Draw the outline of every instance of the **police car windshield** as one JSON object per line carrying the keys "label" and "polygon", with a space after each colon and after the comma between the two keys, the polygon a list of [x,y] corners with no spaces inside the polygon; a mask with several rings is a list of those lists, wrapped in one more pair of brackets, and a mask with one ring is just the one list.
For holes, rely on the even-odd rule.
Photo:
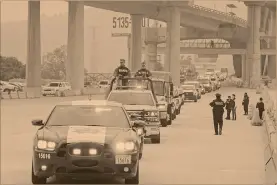
{"label": "police car windshield", "polygon": [[60,105],[55,107],[53,111],[46,124],[48,126],[87,126],[91,126],[96,125],[106,127],[112,127],[129,128],[130,126],[127,118],[122,108],[121,107],[107,106],[94,106],[88,105],[90,106],[68,105]]}
{"label": "police car windshield", "polygon": [[163,96],[164,94],[164,82],[160,81],[152,81],[153,86],[155,94],[158,96]]}
{"label": "police car windshield", "polygon": [[209,80],[207,79],[199,79],[198,81],[202,84],[209,84]]}
{"label": "police car windshield", "polygon": [[154,106],[155,104],[152,96],[151,93],[133,92],[126,92],[114,93],[112,92],[108,98],[109,101],[113,101],[121,103],[125,105],[147,105]]}
{"label": "police car windshield", "polygon": [[51,83],[47,86],[52,87],[58,87],[59,85],[59,83]]}
{"label": "police car windshield", "polygon": [[182,89],[185,90],[195,90],[195,86],[193,85],[182,85]]}

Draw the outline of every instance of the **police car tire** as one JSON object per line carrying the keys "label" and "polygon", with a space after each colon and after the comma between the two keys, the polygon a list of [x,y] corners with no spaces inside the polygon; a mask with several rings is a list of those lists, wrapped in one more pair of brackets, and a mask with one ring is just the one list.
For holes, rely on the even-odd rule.
{"label": "police car tire", "polygon": [[34,173],[33,164],[32,165],[32,183],[35,184],[46,184],[47,180],[47,178],[41,177],[36,176]]}
{"label": "police car tire", "polygon": [[194,102],[197,102],[199,100],[195,99]]}
{"label": "police car tire", "polygon": [[125,184],[139,184],[139,163],[137,167],[137,172],[135,176],[135,177],[129,179],[125,179]]}
{"label": "police car tire", "polygon": [[155,138],[151,139],[151,143],[156,144],[160,144],[160,135],[159,133],[158,138]]}
{"label": "police car tire", "polygon": [[168,123],[166,119],[162,119],[160,120],[161,122],[162,127],[167,127],[168,125]]}

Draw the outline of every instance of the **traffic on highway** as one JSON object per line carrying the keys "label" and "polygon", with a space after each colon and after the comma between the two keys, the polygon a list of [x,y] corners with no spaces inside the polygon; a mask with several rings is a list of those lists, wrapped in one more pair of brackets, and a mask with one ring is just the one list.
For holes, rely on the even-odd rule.
{"label": "traffic on highway", "polygon": [[162,136],[161,128],[174,125],[174,120],[181,114],[181,110],[187,101],[191,101],[197,103],[207,93],[218,90],[220,87],[219,77],[215,74],[200,76],[197,79],[184,81],[181,85],[176,87],[172,82],[170,73],[164,72],[151,71],[151,76],[147,77],[143,76],[129,76],[113,78],[109,83],[104,100],[87,99],[57,103],[47,117],[46,121],[39,119],[32,120],[32,125],[38,127],[33,143],[32,172],[31,180],[33,184],[43,184],[47,183],[47,179],[54,176],[59,180],[67,179],[84,180],[114,178],[120,178],[124,180],[126,184],[140,184],[140,161],[144,160],[144,155],[145,151],[144,146],[145,140],[150,140],[152,144],[162,144]]}

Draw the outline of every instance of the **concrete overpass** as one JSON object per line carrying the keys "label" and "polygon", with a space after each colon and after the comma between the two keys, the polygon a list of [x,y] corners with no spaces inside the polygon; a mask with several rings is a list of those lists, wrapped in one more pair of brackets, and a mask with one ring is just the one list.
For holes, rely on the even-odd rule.
{"label": "concrete overpass", "polygon": [[[240,41],[244,36],[250,35],[247,44],[247,64],[253,63],[257,66],[260,61],[261,50],[260,49],[260,31],[261,25],[271,25],[262,23],[261,14],[269,15],[263,11],[265,4],[258,3],[246,4],[249,8],[248,22],[238,17],[214,10],[198,6],[192,5],[190,0],[185,1],[156,1],[152,2],[146,1],[134,1],[130,2],[122,1],[68,1],[69,8],[68,15],[68,59],[66,65],[66,73],[67,79],[76,93],[80,93],[84,83],[84,5],[131,14],[132,23],[131,50],[131,69],[136,70],[140,67],[142,51],[142,18],[145,17],[167,22],[166,37],[166,55],[165,70],[172,72],[173,81],[177,86],[180,82],[180,76],[179,72],[180,66],[179,60],[180,54],[180,40],[182,35],[194,38],[199,37],[194,33],[203,34],[214,34],[218,37],[219,33],[233,39],[238,35],[236,42],[230,42],[232,48],[235,47],[241,49],[245,49],[244,45]],[[40,35],[40,1],[29,1],[28,24],[28,37],[27,84],[27,90],[40,96],[40,70],[41,66]],[[255,77],[257,71],[250,72],[250,67],[245,67],[248,71],[242,73],[250,80],[250,74],[255,73]],[[238,57],[234,55],[234,64],[242,63],[242,57]],[[156,61],[157,55],[155,51],[155,55],[149,56],[147,61]],[[147,46],[158,44],[148,39],[146,41]],[[271,13],[271,20],[275,19],[272,23],[277,21],[275,16]],[[274,12],[276,8],[268,10],[267,12]],[[185,31],[180,31],[180,26],[184,27]],[[249,34],[244,33],[247,28]],[[265,16],[266,21],[269,16]],[[256,68],[251,66],[251,70]],[[235,61],[240,58],[239,62]]]}
{"label": "concrete overpass", "polygon": [[[245,77],[245,79],[250,85],[250,79],[254,80],[253,77],[258,75],[251,75],[255,67],[251,66],[253,62],[262,67],[254,73],[261,74],[262,69],[266,69],[266,75],[268,75],[272,78],[276,78],[277,65],[276,64],[276,48],[276,2],[271,2],[245,1],[245,4],[248,8],[248,21],[246,27],[228,23],[222,23],[218,26],[216,31],[206,30],[190,27],[180,28],[180,40],[205,39],[223,39],[229,42],[232,49],[225,50],[209,49],[195,49],[191,47],[184,48],[180,53],[186,53],[195,54],[205,52],[203,53],[220,54],[233,54],[233,62],[237,77]],[[166,42],[167,34],[166,28],[145,28],[144,32],[146,37],[144,37],[146,45],[151,45],[148,50],[150,57],[149,61],[155,61],[155,48],[159,44]],[[240,55],[246,55],[247,60],[245,61],[247,65],[246,69],[251,71],[243,71],[243,58],[245,57]],[[162,47],[156,50],[163,50]],[[253,45],[257,45],[254,48]],[[223,19],[222,16],[219,18]],[[202,16],[203,14],[198,15]]]}

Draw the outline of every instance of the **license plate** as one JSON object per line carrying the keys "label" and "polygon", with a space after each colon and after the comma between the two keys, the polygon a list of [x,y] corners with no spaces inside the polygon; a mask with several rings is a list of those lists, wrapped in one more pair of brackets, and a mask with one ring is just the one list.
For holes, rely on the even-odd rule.
{"label": "license plate", "polygon": [[115,164],[131,164],[131,155],[116,155],[115,158]]}

